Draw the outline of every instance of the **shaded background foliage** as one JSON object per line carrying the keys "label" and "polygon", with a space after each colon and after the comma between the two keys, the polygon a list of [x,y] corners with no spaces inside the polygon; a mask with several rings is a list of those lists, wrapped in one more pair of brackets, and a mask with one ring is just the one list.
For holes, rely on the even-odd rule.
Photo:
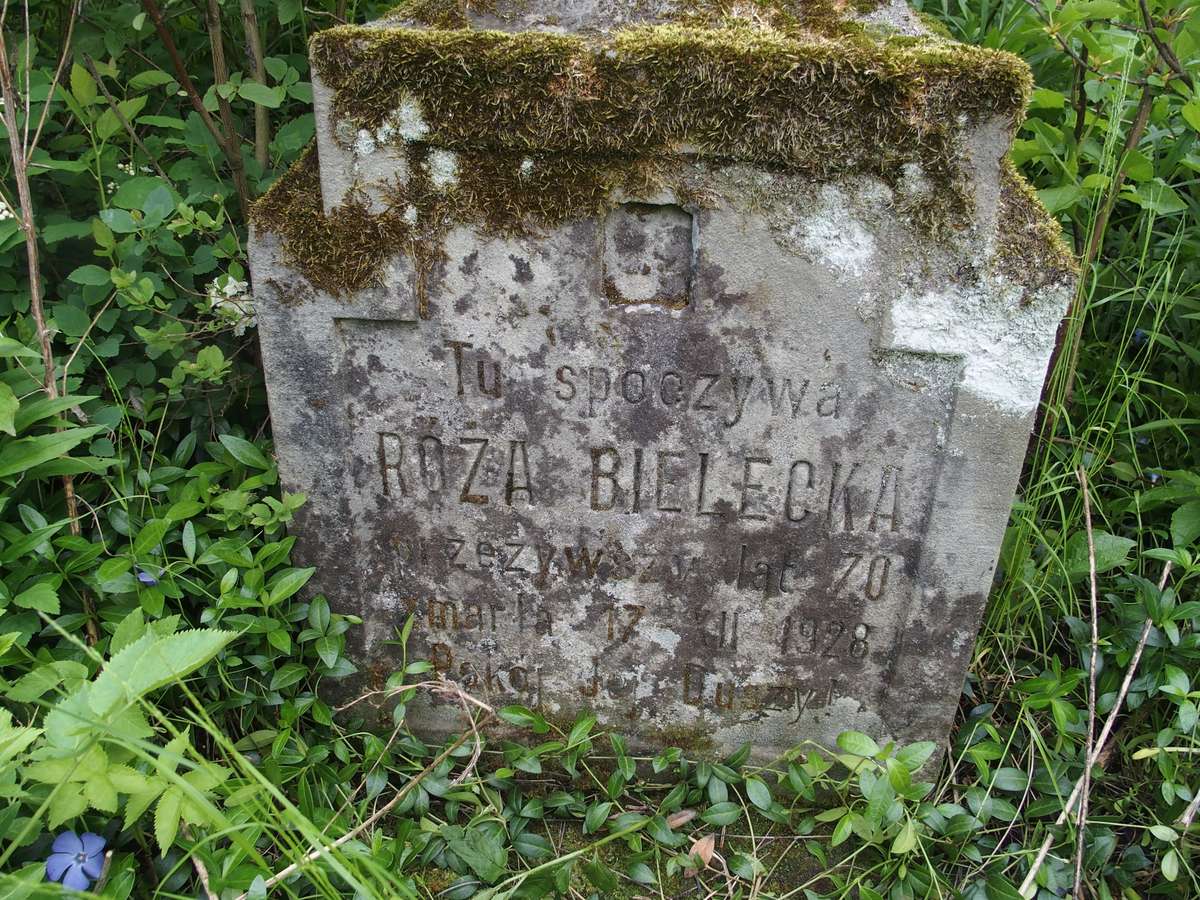
{"label": "shaded background foliage", "polygon": [[[1185,896],[1198,893],[1190,804],[1198,787],[1196,542],[1200,532],[1200,474],[1191,438],[1200,422],[1197,169],[1197,33],[1192,4],[1127,0],[925,2],[923,8],[963,41],[1014,51],[1033,66],[1039,87],[1011,155],[1059,217],[1085,269],[1064,336],[948,757],[935,778],[919,768],[931,749],[880,747],[868,735],[845,735],[836,757],[802,745],[772,773],[746,767],[744,753],[698,765],[672,749],[638,767],[618,737],[585,718],[563,732],[532,711],[509,707],[498,714],[531,730],[527,745],[497,744],[472,768],[473,737],[444,754],[402,731],[404,704],[428,670],[414,661],[394,677],[397,731],[373,736],[316,697],[319,681],[351,673],[342,637],[355,623],[302,591],[311,571],[291,565],[286,525],[301,499],[278,492],[245,266],[246,206],[294,161],[314,134],[305,41],[315,29],[374,16],[385,3],[166,0],[143,2],[35,0],[6,8],[3,37],[16,82],[5,100],[20,130],[46,118],[28,173],[56,395],[48,396],[7,126],[0,156],[0,646],[0,875],[6,891],[37,892],[53,832],[67,826],[104,835],[112,855],[97,888],[106,896],[265,893],[272,874],[391,803],[387,816],[271,891],[306,896],[546,896],[675,896],[717,888],[734,896],[1016,897],[1046,833],[1053,843],[1024,895],[1066,896],[1079,878],[1082,896]],[[1054,826],[1086,757],[1089,705],[1107,716],[1144,635],[1144,650],[1089,789],[1089,827]],[[1099,584],[1095,704],[1089,704],[1089,557],[1078,470],[1090,483]]]}

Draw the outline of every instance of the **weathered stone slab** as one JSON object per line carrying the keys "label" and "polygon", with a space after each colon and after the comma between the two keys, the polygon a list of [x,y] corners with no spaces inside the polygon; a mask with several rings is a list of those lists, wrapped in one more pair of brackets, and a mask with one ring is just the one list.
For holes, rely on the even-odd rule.
{"label": "weathered stone slab", "polygon": [[[429,98],[407,93],[383,138],[339,122],[334,88],[319,89],[320,177],[311,159],[267,197],[252,244],[252,264],[277,451],[286,485],[311,497],[297,524],[298,549],[337,608],[364,616],[353,653],[372,679],[391,671],[399,654],[385,643],[414,615],[413,652],[495,704],[520,703],[565,718],[586,707],[642,745],[682,743],[716,751],[751,741],[761,757],[808,739],[829,744],[846,727],[903,740],[941,739],[953,719],[1071,276],[1041,212],[1001,161],[1011,135],[1012,115],[972,117],[943,136],[960,173],[965,215],[933,225],[909,213],[947,189],[902,159],[837,173],[721,156],[701,141],[654,155],[654,177],[630,177],[632,167],[604,184],[591,213],[572,206],[556,220],[527,198],[528,227],[501,227],[480,213],[478,170],[500,171],[514,192],[546,166],[589,166],[589,155],[565,146],[521,154],[441,140]],[[460,727],[456,706],[414,705],[409,721],[434,733]],[[355,263],[339,291],[337,255],[313,249],[315,220]],[[404,237],[374,260],[359,252],[383,232]]]}

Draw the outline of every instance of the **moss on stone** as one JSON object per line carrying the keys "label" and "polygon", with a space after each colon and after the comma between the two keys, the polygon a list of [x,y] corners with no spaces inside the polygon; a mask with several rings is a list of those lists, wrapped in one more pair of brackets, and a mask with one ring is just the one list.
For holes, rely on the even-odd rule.
{"label": "moss on stone", "polygon": [[997,256],[997,272],[1024,288],[1024,298],[1028,299],[1049,286],[1066,284],[1074,281],[1079,275],[1078,263],[1064,240],[1058,220],[1047,213],[1032,187],[1007,156],[1002,164]]}
{"label": "moss on stone", "polygon": [[[312,39],[312,62],[334,95],[335,132],[346,145],[365,135],[372,151],[383,143],[407,159],[409,176],[385,189],[381,208],[354,191],[327,217],[322,212],[315,153],[310,153],[260,202],[255,218],[260,228],[281,233],[287,257],[318,287],[337,295],[365,287],[397,252],[408,252],[414,263],[420,300],[427,279],[442,259],[442,239],[452,225],[470,223],[489,234],[527,234],[604,212],[617,192],[643,197],[664,185],[664,174],[699,156],[718,166],[731,161],[799,175],[819,183],[865,174],[897,187],[908,165],[915,163],[935,187],[921,204],[901,211],[915,226],[935,232],[968,224],[973,210],[962,150],[963,128],[992,117],[1020,118],[1030,86],[1029,68],[1011,55],[940,41],[876,42],[861,32],[832,39],[810,31],[796,18],[785,30],[745,23],[713,29],[676,25],[630,27],[599,39],[551,33],[349,26],[323,31]],[[405,14],[441,15],[451,8],[440,0],[407,0]],[[454,153],[455,178],[431,176],[430,158]],[[713,16],[727,0],[691,0],[694,8]]]}
{"label": "moss on stone", "polygon": [[669,25],[631,27],[595,43],[574,35],[483,31],[344,27],[325,30],[313,38],[312,59],[324,82],[335,90],[334,115],[372,133],[384,128],[405,99],[416,98],[430,127],[425,139],[441,147],[625,155],[672,154],[686,148],[707,156],[783,166],[820,177],[847,170],[884,170],[916,156],[930,169],[953,167],[956,118],[1019,117],[1031,83],[1027,66],[1011,55],[938,41],[898,47],[861,37],[798,39],[775,30],[744,27],[709,29]]}

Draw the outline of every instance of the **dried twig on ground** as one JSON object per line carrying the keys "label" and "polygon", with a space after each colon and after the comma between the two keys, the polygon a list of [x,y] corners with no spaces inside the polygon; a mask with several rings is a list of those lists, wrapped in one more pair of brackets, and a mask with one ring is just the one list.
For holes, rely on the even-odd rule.
{"label": "dried twig on ground", "polygon": [[[1091,770],[1104,749],[1128,692],[1153,626],[1153,619],[1146,618],[1134,654],[1129,663],[1119,692],[1094,747],[1092,754],[1085,759],[1086,770]],[[1018,891],[1024,896],[1031,886],[1054,841],[1053,829],[1047,833],[1030,869]],[[1060,814],[1054,822],[1055,827],[1062,825],[1073,810],[1082,791],[1084,779],[1082,775],[1077,781]],[[1164,588],[1173,566],[1171,562],[1166,562],[1159,583],[1159,590]]]}

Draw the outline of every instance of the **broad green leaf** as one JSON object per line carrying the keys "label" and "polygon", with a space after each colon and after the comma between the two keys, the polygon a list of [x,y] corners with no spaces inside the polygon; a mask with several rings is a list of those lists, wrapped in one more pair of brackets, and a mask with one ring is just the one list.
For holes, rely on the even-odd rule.
{"label": "broad green leaf", "polygon": [[55,587],[47,582],[41,582],[27,589],[14,597],[13,602],[17,607],[38,610],[49,615],[57,615],[60,611],[60,603]]}
{"label": "broad green leaf", "polygon": [[265,469],[270,468],[271,463],[255,445],[243,438],[233,435],[226,434],[219,436],[219,441],[237,461],[252,468]]}
{"label": "broad green leaf", "polygon": [[1054,213],[1067,209],[1084,199],[1086,195],[1080,187],[1074,184],[1068,184],[1057,187],[1045,189],[1038,192],[1043,203],[1049,212]]}
{"label": "broad green leaf", "polygon": [[254,81],[246,81],[241,84],[238,90],[239,96],[253,103],[270,108],[277,108],[283,101],[285,94],[284,89],[279,87],[271,88]]}
{"label": "broad green leaf", "polygon": [[996,789],[1013,792],[1023,792],[1029,785],[1029,775],[1023,770],[1010,767],[997,769],[994,777],[993,784]]}
{"label": "broad green leaf", "polygon": [[269,605],[273,605],[293,595],[305,585],[316,571],[314,567],[294,568],[286,570],[273,578],[269,588]]}
{"label": "broad green leaf", "polygon": [[891,853],[899,855],[905,854],[911,851],[916,845],[916,830],[912,819],[910,817],[897,835],[891,847]]}
{"label": "broad green leaf", "polygon": [[1186,503],[1177,508],[1172,515],[1171,522],[1172,543],[1177,548],[1187,547],[1200,536],[1200,500],[1194,500]]}
{"label": "broad green leaf", "polygon": [[77,284],[97,286],[110,284],[110,275],[109,271],[93,264],[88,264],[79,267],[70,273],[68,280]]}
{"label": "broad green leaf", "polygon": [[756,777],[746,778],[745,787],[747,795],[750,800],[758,809],[763,810],[771,809],[772,801],[771,794],[767,785],[760,779]]}
{"label": "broad green leaf", "polygon": [[136,92],[171,83],[175,80],[172,76],[161,70],[151,69],[139,73],[133,76],[128,83],[128,89]]}
{"label": "broad green leaf", "polygon": [[171,524],[170,520],[165,518],[160,518],[147,521],[138,534],[133,544],[133,552],[135,556],[145,556],[158,547]]}
{"label": "broad green leaf", "polygon": [[742,817],[743,809],[739,804],[727,801],[710,805],[702,814],[701,818],[709,824],[719,827],[728,825]]}
{"label": "broad green leaf", "polygon": [[856,731],[845,731],[838,735],[836,741],[838,746],[847,753],[868,758],[876,756],[880,752],[880,748],[874,740],[867,735]]}
{"label": "broad green leaf", "polygon": [[[1097,574],[1102,574],[1125,564],[1136,543],[1131,539],[1115,536],[1103,531],[1094,531],[1093,536],[1095,550]],[[1073,581],[1089,577],[1090,568],[1088,543],[1086,532],[1077,532],[1068,540],[1065,550],[1065,561],[1068,578]]]}
{"label": "broad green leaf", "polygon": [[584,821],[584,833],[589,834],[596,832],[607,819],[612,804],[606,801],[594,804],[589,808]]}
{"label": "broad green leaf", "polygon": [[0,431],[16,437],[15,418],[20,406],[20,402],[9,385],[5,382],[0,382]]}
{"label": "broad green leaf", "polygon": [[1182,117],[1193,130],[1200,132],[1200,100],[1193,99],[1184,104],[1181,110]]}
{"label": "broad green leaf", "polygon": [[[96,131],[100,138],[105,141],[124,129],[114,110],[110,108],[105,110],[97,120],[96,125]],[[127,123],[131,122],[144,107],[148,99],[146,94],[116,103],[117,107]]]}
{"label": "broad green leaf", "polygon": [[281,690],[291,686],[305,677],[309,672],[309,668],[299,663],[287,663],[277,670],[271,680],[270,685],[271,690]]}
{"label": "broad green leaf", "polygon": [[76,101],[82,106],[88,106],[96,100],[98,93],[97,86],[94,79],[87,69],[77,63],[73,63],[70,75],[71,93]]}
{"label": "broad green leaf", "polygon": [[458,826],[447,826],[442,828],[442,835],[451,851],[485,882],[491,884],[503,877],[507,870],[508,851],[498,831],[480,826],[472,826],[466,829]]}

